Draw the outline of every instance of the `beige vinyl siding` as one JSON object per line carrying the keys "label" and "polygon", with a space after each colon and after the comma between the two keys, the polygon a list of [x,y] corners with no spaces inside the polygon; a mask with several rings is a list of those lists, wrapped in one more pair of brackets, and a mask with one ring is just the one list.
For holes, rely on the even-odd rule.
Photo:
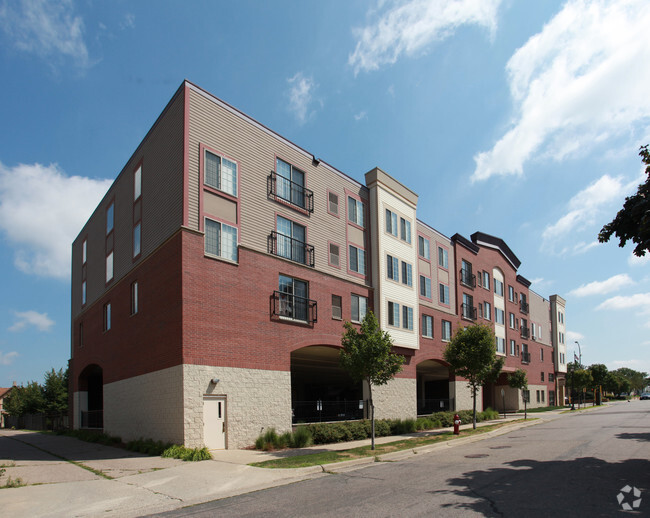
{"label": "beige vinyl siding", "polygon": [[[453,266],[454,262],[453,248],[449,239],[418,221],[416,227],[418,232],[430,240],[430,272],[432,281],[432,304],[420,298],[420,304],[430,308],[434,308],[440,311],[451,315],[455,314],[455,280]],[[439,301],[439,283],[443,283],[449,286],[450,303],[449,307],[441,305]],[[438,266],[438,245],[446,246],[448,253],[448,270],[443,269]],[[429,263],[420,259],[419,262],[420,266],[424,268],[424,276],[429,267]]]}
{"label": "beige vinyl siding", "polygon": [[[282,215],[307,228],[307,242],[315,247],[315,269],[358,283],[365,283],[360,278],[347,274],[346,215],[347,200],[346,189],[367,198],[367,190],[355,182],[347,180],[323,164],[314,165],[311,156],[258,127],[244,116],[232,113],[213,99],[190,87],[189,172],[189,227],[198,231],[200,214],[199,200],[203,182],[202,173],[199,169],[200,146],[203,145],[237,162],[239,182],[238,197],[240,220],[239,245],[260,252],[267,253],[267,243],[269,234],[276,229],[276,214]],[[274,169],[276,156],[305,173],[305,186],[313,192],[314,212],[309,215],[267,197],[267,178]],[[331,267],[328,263],[328,240],[340,245],[340,268]],[[327,212],[328,190],[337,194],[339,198],[339,218]],[[367,241],[364,231],[355,236],[354,242]]]}
{"label": "beige vinyl siding", "polygon": [[[552,341],[551,330],[551,323],[550,319],[551,311],[551,306],[550,302],[532,290],[529,290],[529,321],[537,326],[541,324],[542,330],[542,339],[539,338],[539,333],[536,333],[536,337],[535,341],[541,344],[550,346]],[[531,340],[532,338],[532,331],[531,333]]]}

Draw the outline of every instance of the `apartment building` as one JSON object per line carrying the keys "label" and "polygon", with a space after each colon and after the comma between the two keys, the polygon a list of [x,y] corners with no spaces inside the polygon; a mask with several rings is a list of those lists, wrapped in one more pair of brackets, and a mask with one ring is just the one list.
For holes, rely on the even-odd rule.
{"label": "apartment building", "polygon": [[[452,376],[441,354],[456,327],[481,318],[495,328],[499,353],[508,357],[506,372],[524,364],[530,353],[522,341],[528,320],[529,282],[516,273],[519,261],[501,239],[477,232],[468,240],[457,235],[449,238],[417,218],[418,195],[380,169],[371,169],[360,183],[187,80],[174,95],[75,240],[72,249],[72,336],[70,370],[74,428],[101,428],[126,440],[141,437],[214,448],[234,448],[249,445],[266,427],[284,431],[299,422],[357,419],[367,415],[367,387],[352,381],[337,363],[344,321],[359,323],[371,308],[406,360],[403,371],[389,384],[373,389],[377,417],[411,417],[441,409],[471,408],[471,398],[465,382]],[[483,393],[483,404],[494,406],[498,384]],[[472,286],[472,271],[488,275]],[[514,331],[506,325],[510,313],[516,315]],[[505,344],[515,341],[510,358]]]}

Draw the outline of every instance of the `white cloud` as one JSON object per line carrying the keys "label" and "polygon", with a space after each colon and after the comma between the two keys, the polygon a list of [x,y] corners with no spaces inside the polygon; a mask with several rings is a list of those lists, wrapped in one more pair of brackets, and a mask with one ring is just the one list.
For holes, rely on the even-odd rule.
{"label": "white cloud", "polygon": [[69,0],[48,1],[44,0],[22,0],[5,2],[0,7],[0,28],[7,36],[15,48],[21,51],[38,56],[50,65],[64,58],[70,58],[78,68],[86,68],[91,64],[89,59],[88,50],[84,41],[84,23],[81,17],[74,14],[73,2]]}
{"label": "white cloud", "polygon": [[62,279],[69,279],[71,244],[111,184],[112,180],[98,180],[77,176],[66,176],[55,163],[48,166],[37,164],[27,165],[21,164],[9,169],[0,162],[0,228],[14,248],[14,264],[20,270],[26,273]]}
{"label": "white cloud", "polygon": [[588,152],[591,147],[614,136],[638,132],[638,137],[647,133],[650,114],[650,67],[640,65],[650,62],[650,4],[645,0],[611,1],[570,0],[554,18],[511,57],[507,65],[511,94],[516,110],[512,126],[490,150],[475,155],[476,167],[472,180],[483,180],[495,175],[522,175],[524,162],[537,157],[552,158],[559,161],[569,156]]}
{"label": "white cloud", "polygon": [[131,13],[126,13],[122,21],[120,22],[119,26],[121,30],[131,29],[135,28],[135,15]]}
{"label": "white cloud", "polygon": [[588,244],[581,243],[582,247],[575,245],[562,247],[562,239],[571,237],[571,241],[575,241],[575,231],[584,229],[594,224],[598,215],[606,208],[620,202],[625,195],[635,189],[637,184],[636,180],[625,183],[621,177],[614,178],[608,175],[604,175],[584,189],[572,197],[567,206],[568,211],[554,223],[544,229],[542,236],[544,242],[542,248],[560,253],[571,251],[577,254],[599,245],[595,242]]}
{"label": "white cloud", "polygon": [[632,359],[630,360],[620,360],[614,361],[607,365],[609,370],[615,370],[619,368],[626,367],[637,371],[644,372],[650,372],[650,362],[646,360]]}
{"label": "white cloud", "polygon": [[300,71],[291,78],[287,80],[290,85],[289,98],[289,108],[295,115],[301,125],[307,120],[309,107],[312,101],[313,95],[313,91],[316,86],[312,77],[305,77]]}
{"label": "white cloud", "polygon": [[6,354],[1,351],[0,352],[0,365],[8,366],[8,365],[12,364],[15,358],[20,355],[15,351],[13,351],[6,353]]}
{"label": "white cloud", "polygon": [[645,319],[644,326],[650,328],[650,293],[640,293],[628,296],[616,296],[608,299],[601,303],[595,310],[625,310],[627,309],[634,310],[636,315]]}
{"label": "white cloud", "polygon": [[617,274],[604,281],[594,281],[588,284],[584,284],[568,293],[569,296],[582,297],[592,295],[606,294],[626,286],[633,285],[634,281],[626,274]]}
{"label": "white cloud", "polygon": [[650,263],[650,253],[646,253],[646,255],[645,256],[639,257],[633,254],[630,254],[628,258],[627,262],[629,266],[637,266],[644,265]]}
{"label": "white cloud", "polygon": [[16,332],[24,330],[28,326],[34,326],[40,331],[48,331],[51,329],[55,322],[48,317],[47,313],[39,313],[32,310],[24,312],[14,312],[17,320],[9,329],[9,331]]}
{"label": "white cloud", "polygon": [[572,344],[576,341],[580,341],[584,339],[585,337],[581,333],[573,331],[567,331],[566,334],[566,342],[570,344]]}
{"label": "white cloud", "polygon": [[366,111],[362,111],[357,114],[354,115],[354,117],[355,121],[359,121],[363,119],[367,119],[367,113]]}
{"label": "white cloud", "polygon": [[354,30],[358,42],[353,53],[349,56],[348,63],[354,68],[354,72],[377,70],[383,65],[395,63],[402,54],[411,56],[420,51],[424,51],[434,42],[443,40],[451,36],[460,25],[477,25],[487,28],[493,36],[497,25],[497,11],[501,0],[449,0],[442,2],[433,2],[429,0],[410,0],[391,7],[370,24],[363,28]]}

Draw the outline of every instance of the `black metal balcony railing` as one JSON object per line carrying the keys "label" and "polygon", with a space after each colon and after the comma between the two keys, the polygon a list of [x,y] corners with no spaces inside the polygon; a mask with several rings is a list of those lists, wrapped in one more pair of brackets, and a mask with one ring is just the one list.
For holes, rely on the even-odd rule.
{"label": "black metal balcony railing", "polygon": [[103,410],[95,410],[93,411],[81,411],[81,428],[103,428]]}
{"label": "black metal balcony railing", "polygon": [[305,187],[277,174],[274,170],[267,179],[267,185],[268,195],[275,199],[280,199],[297,207],[305,210],[311,213],[314,211],[313,196],[313,192]]}
{"label": "black metal balcony railing", "polygon": [[299,423],[305,423],[327,421],[360,420],[364,418],[364,409],[366,402],[362,400],[354,400],[332,401],[317,400],[315,401],[294,401],[292,404],[292,421],[294,424]]}
{"label": "black metal balcony railing", "polygon": [[461,309],[462,317],[467,319],[476,320],[477,318],[477,311],[476,307],[471,306],[468,304],[461,304]]}
{"label": "black metal balcony railing", "polygon": [[522,352],[521,355],[521,362],[526,364],[530,363],[530,353],[528,352]]}
{"label": "black metal balcony railing", "polygon": [[291,294],[278,291],[274,291],[272,297],[272,315],[278,317],[309,323],[313,323],[317,322],[317,301]]}
{"label": "black metal balcony railing", "polygon": [[526,339],[528,339],[530,335],[530,330],[529,328],[525,326],[521,326],[520,328],[521,338]]}
{"label": "black metal balcony railing", "polygon": [[439,412],[446,411],[455,410],[454,403],[454,398],[450,398],[446,399],[417,399],[417,415],[428,415],[435,412]]}
{"label": "black metal balcony railing", "polygon": [[314,267],[314,246],[276,232],[272,231],[267,240],[268,252],[275,255],[286,258],[299,263]]}
{"label": "black metal balcony railing", "polygon": [[461,268],[460,273],[460,283],[472,289],[476,287],[476,275],[470,272],[472,271]]}
{"label": "black metal balcony railing", "polygon": [[520,304],[520,311],[525,314],[528,314],[529,312],[529,304],[523,301],[521,301]]}

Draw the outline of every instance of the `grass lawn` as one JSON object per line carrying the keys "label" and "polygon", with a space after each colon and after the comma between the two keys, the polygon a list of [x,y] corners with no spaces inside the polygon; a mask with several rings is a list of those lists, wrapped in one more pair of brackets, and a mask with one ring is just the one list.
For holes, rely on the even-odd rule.
{"label": "grass lawn", "polygon": [[452,440],[458,437],[465,437],[485,433],[513,423],[524,422],[523,418],[518,420],[479,427],[475,430],[471,429],[462,430],[457,437],[451,432],[436,433],[435,435],[426,435],[375,445],[375,450],[371,450],[370,445],[351,449],[295,456],[252,463],[251,466],[267,468],[299,468],[345,461],[368,457],[374,457],[393,452],[411,449],[422,446]]}
{"label": "grass lawn", "polygon": [[[530,408],[527,411],[529,413],[536,413],[549,411],[561,409],[566,408],[563,406],[550,406],[546,407],[542,407]],[[520,410],[516,413],[524,413],[525,411],[524,410]]]}

